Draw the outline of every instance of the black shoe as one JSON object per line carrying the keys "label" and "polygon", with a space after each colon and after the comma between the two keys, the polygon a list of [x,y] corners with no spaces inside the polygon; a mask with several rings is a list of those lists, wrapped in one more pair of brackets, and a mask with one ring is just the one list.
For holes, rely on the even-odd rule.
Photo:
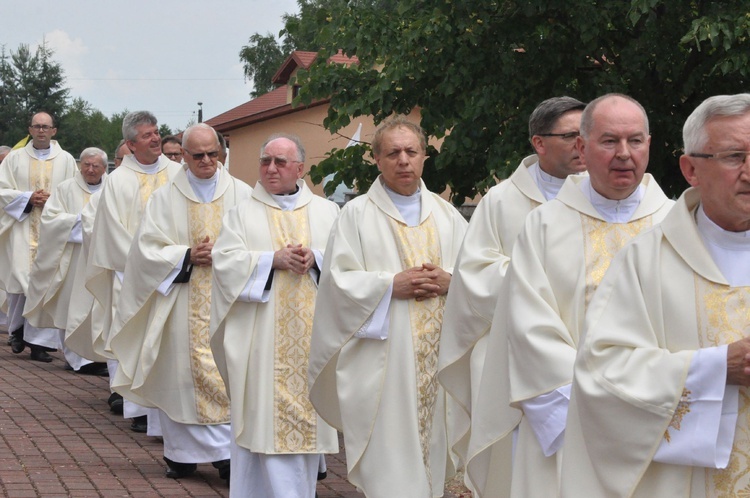
{"label": "black shoe", "polygon": [[123,413],[123,397],[119,393],[113,392],[110,396],[108,400],[108,404],[111,412],[115,414],[122,415]]}
{"label": "black shoe", "polygon": [[197,468],[197,464],[193,463],[183,463],[175,462],[171,460],[166,457],[162,457],[167,464],[167,469],[165,475],[166,477],[174,479],[185,477],[190,475],[194,473]]}
{"label": "black shoe", "polygon": [[33,347],[32,346],[30,356],[30,360],[48,363],[53,361],[53,358],[47,352],[42,349],[38,349]]}
{"label": "black shoe", "polygon": [[212,466],[218,470],[219,476],[222,480],[230,481],[230,459],[212,462]]}
{"label": "black shoe", "polygon": [[133,421],[130,428],[133,432],[142,433],[146,433],[148,428],[147,415],[136,417],[132,419]]}
{"label": "black shoe", "polygon": [[66,361],[64,366],[64,370],[67,371],[74,371],[73,367]]}
{"label": "black shoe", "polygon": [[108,377],[109,373],[106,363],[102,363],[94,362],[96,363],[91,363],[81,366],[77,372],[84,375],[90,375]]}
{"label": "black shoe", "polygon": [[325,472],[318,472],[317,475],[317,481],[319,481],[323,480],[327,478],[327,471],[323,471]]}
{"label": "black shoe", "polygon": [[11,333],[9,340],[13,354],[19,354],[24,351],[26,346],[23,339],[24,331],[23,327],[22,327]]}

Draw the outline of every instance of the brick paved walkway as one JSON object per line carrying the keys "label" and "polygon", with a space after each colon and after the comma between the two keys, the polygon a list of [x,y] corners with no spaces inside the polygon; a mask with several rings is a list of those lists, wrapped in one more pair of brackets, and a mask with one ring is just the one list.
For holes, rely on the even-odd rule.
{"label": "brick paved walkway", "polygon": [[[0,494],[11,498],[34,497],[105,497],[126,496],[149,497],[228,497],[228,488],[210,464],[200,464],[196,474],[179,480],[166,479],[160,439],[132,432],[129,421],[110,413],[106,400],[109,395],[107,378],[82,375],[64,370],[61,353],[51,353],[55,360],[48,364],[29,361],[27,351],[15,356],[5,344],[6,334],[0,335],[0,465]],[[345,479],[346,466],[343,452],[327,456],[328,478],[318,484],[319,498],[343,497],[347,498],[362,497]]]}

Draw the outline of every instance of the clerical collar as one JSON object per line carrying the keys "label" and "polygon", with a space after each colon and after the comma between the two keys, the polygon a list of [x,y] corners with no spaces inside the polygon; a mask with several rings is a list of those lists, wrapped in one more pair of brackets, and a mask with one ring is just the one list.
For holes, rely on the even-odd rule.
{"label": "clerical collar", "polygon": [[32,146],[35,155],[37,159],[44,160],[48,158],[50,156],[52,148],[51,145],[45,149],[38,149]]}
{"label": "clerical collar", "polygon": [[202,179],[195,176],[189,168],[186,168],[186,173],[190,184],[197,197],[204,203],[212,201],[215,194],[216,184],[217,186],[220,174],[220,170],[218,167],[217,169],[212,177],[206,179]]}
{"label": "clerical collar", "polygon": [[640,204],[645,194],[645,187],[639,184],[637,188],[627,198],[620,200],[615,200],[609,199],[603,196],[596,191],[591,184],[589,176],[579,183],[579,187],[588,200],[605,221],[609,223],[626,223],[631,220],[634,213]]}
{"label": "clerical collar", "polygon": [[155,163],[148,165],[142,163],[132,154],[133,159],[137,164],[145,173],[149,174],[153,174],[157,172],[159,167],[159,160],[157,159]]}
{"label": "clerical collar", "polygon": [[528,168],[528,170],[540,191],[548,201],[556,197],[565,181],[565,178],[558,178],[548,174],[541,167],[538,161]]}
{"label": "clerical collar", "polygon": [[290,211],[294,210],[296,206],[301,195],[301,190],[297,184],[297,188],[295,192],[287,194],[273,194],[269,193],[278,205],[283,211]]}
{"label": "clerical collar", "polygon": [[421,210],[421,186],[413,194],[405,196],[394,191],[387,187],[385,183],[381,181],[383,186],[387,194],[397,209],[408,226],[415,226],[419,225]]}
{"label": "clerical collar", "polygon": [[707,217],[701,203],[696,211],[695,218],[698,231],[709,253],[731,287],[750,286],[750,231],[736,232],[727,231],[720,227]]}
{"label": "clerical collar", "polygon": [[96,184],[88,184],[87,182],[87,187],[90,193],[94,193],[100,190],[101,186],[103,185],[103,181],[100,180],[100,182]]}

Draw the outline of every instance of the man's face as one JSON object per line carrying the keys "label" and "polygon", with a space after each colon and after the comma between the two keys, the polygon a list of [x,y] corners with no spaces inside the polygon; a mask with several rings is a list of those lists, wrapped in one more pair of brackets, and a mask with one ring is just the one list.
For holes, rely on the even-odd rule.
{"label": "man's face", "polygon": [[296,190],[296,183],[298,179],[302,178],[304,165],[298,158],[296,145],[291,140],[284,138],[278,138],[268,143],[260,157],[260,165],[259,170],[260,182],[267,191],[276,195],[292,193]]}
{"label": "man's face", "polygon": [[162,145],[162,153],[169,158],[169,159],[178,163],[182,162],[183,158],[183,152],[182,148],[179,144],[172,142],[167,142]]}
{"label": "man's face", "polygon": [[636,104],[620,97],[611,97],[599,103],[594,110],[592,126],[587,139],[578,137],[578,148],[590,177],[592,187],[600,194],[608,199],[619,200],[628,197],[640,184],[648,164],[649,156],[650,137],[647,132],[643,113]]}
{"label": "man's face", "polygon": [[[731,159],[700,158],[683,155],[680,159],[680,166],[684,176],[690,185],[699,188],[704,211],[711,220],[722,228],[729,231],[750,231],[750,158],[746,157],[741,165]],[[716,117],[708,121],[704,129],[709,139],[698,153],[713,154],[729,151],[750,151],[750,112],[740,116],[730,116]]]}
{"label": "man's face", "polygon": [[404,195],[412,195],[419,187],[426,156],[420,145],[420,141],[413,131],[407,128],[399,126],[385,132],[382,137],[380,152],[375,158],[378,168],[387,187],[397,193]]}
{"label": "man's face", "polygon": [[540,166],[546,173],[558,178],[565,178],[569,175],[585,171],[585,166],[581,159],[576,145],[577,135],[580,130],[580,123],[582,111],[577,110],[568,112],[560,116],[549,134],[569,136],[542,136],[536,135],[532,138],[532,142],[539,158]]}
{"label": "man's face", "polygon": [[161,143],[158,126],[149,124],[136,125],[136,136],[135,140],[129,140],[126,142],[138,161],[142,164],[149,165],[153,164],[157,161],[161,154]]}
{"label": "man's face", "polygon": [[53,121],[50,115],[46,113],[38,113],[33,116],[29,129],[29,133],[32,138],[33,147],[40,149],[44,149],[49,148],[51,139],[55,136],[57,130],[53,125]]}
{"label": "man's face", "polygon": [[86,156],[80,162],[80,171],[87,184],[92,185],[98,184],[106,170],[106,166],[100,156]]}
{"label": "man's face", "polygon": [[116,153],[114,160],[114,164],[115,168],[119,167],[122,163],[123,159],[126,155],[131,155],[132,153],[128,147],[126,143],[119,147]]}
{"label": "man's face", "polygon": [[219,148],[215,133],[210,130],[198,129],[194,129],[189,135],[186,143],[184,159],[190,170],[197,178],[206,179],[213,177],[218,167],[218,150]]}

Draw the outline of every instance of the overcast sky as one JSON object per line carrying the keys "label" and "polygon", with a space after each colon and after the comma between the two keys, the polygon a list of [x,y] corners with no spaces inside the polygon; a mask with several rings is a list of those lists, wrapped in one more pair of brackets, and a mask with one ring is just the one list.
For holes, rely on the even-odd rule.
{"label": "overcast sky", "polygon": [[20,2],[16,0],[0,0],[0,44],[14,51],[23,43],[35,47],[45,40],[54,51],[53,59],[62,65],[71,97],[81,97],[108,116],[125,109],[153,111],[160,123],[167,123],[173,129],[183,129],[191,119],[197,120],[198,101],[203,103],[203,116],[206,120],[250,100],[251,82],[245,83],[238,53],[255,32],[278,34],[282,26],[281,15],[298,11],[296,0],[131,0],[123,2],[110,0],[38,0],[34,2]]}

